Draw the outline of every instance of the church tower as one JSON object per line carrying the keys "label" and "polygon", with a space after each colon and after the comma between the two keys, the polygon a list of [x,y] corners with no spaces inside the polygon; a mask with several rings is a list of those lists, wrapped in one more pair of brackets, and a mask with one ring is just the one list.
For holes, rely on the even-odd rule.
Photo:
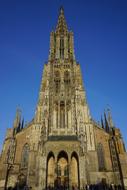
{"label": "church tower", "polygon": [[[41,151],[43,152],[48,150],[49,153],[52,152],[51,156],[48,161],[46,157],[47,167],[51,168],[50,164],[50,159],[55,159],[54,172],[56,171],[56,167],[58,167],[58,160],[59,154],[65,158],[69,157],[67,162],[69,173],[73,172],[72,171],[71,158],[73,154],[76,155],[76,162],[83,163],[79,166],[83,173],[79,177],[77,173],[77,178],[73,176],[71,181],[65,182],[70,186],[74,185],[79,186],[79,180],[83,181],[82,182],[82,187],[86,179],[86,171],[87,169],[85,165],[86,156],[86,152],[89,151],[96,157],[96,154],[94,154],[95,148],[94,136],[93,125],[88,106],[86,99],[85,89],[84,91],[82,76],[81,74],[80,65],[76,61],[74,50],[74,41],[73,32],[68,30],[64,14],[63,8],[61,8],[60,11],[57,24],[55,31],[52,31],[50,35],[50,47],[48,63],[44,65],[43,76],[40,89],[39,98],[36,111],[35,119],[35,123],[41,126],[41,133],[39,145]],[[51,171],[47,171],[47,180],[46,185],[54,184],[54,180],[58,182],[55,178],[56,173],[52,173]],[[51,172],[54,177],[53,179],[50,179],[50,173]],[[63,180],[62,183],[64,183],[64,177],[58,180]],[[77,145],[77,153],[75,153],[76,147]],[[78,154],[83,155],[79,158]],[[75,169],[78,173],[79,168]],[[54,143],[55,144],[54,151],[53,149]],[[60,151],[65,151],[61,153]],[[49,149],[49,145],[51,146]],[[41,159],[39,156],[39,160]]]}
{"label": "church tower", "polygon": [[38,100],[34,117],[30,122],[24,124],[24,118],[21,122],[21,111],[17,109],[16,117],[12,128],[7,130],[7,134],[4,141],[2,152],[0,158],[0,189],[6,189],[7,186],[15,186],[22,187],[27,185],[32,187],[33,190],[41,190],[50,187],[69,189],[83,189],[88,184],[108,183],[109,184],[113,183],[117,185],[121,184],[124,190],[124,184],[127,188],[127,156],[120,130],[115,127],[113,123],[111,114],[108,110],[108,118],[107,116],[107,112],[104,113],[104,122],[101,117],[101,125],[92,119],[86,99],[86,93],[84,88],[80,66],[75,57],[74,48],[74,39],[73,32],[69,30],[65,18],[63,8],[60,8],[57,24],[55,30],[50,33],[50,49],[47,63],[44,66]]}
{"label": "church tower", "polygon": [[[80,65],[76,61],[74,53],[74,45],[73,32],[69,31],[65,20],[63,8],[61,8],[59,13],[58,22],[55,31],[52,31],[50,35],[50,47],[49,58],[48,63],[44,65],[43,77],[42,79],[39,97],[35,118],[35,122],[43,124],[43,130],[46,139],[51,136],[77,136],[80,138],[81,133],[87,133],[87,128],[92,132],[92,128],[89,126],[91,122],[91,117],[89,111],[88,104],[87,106],[86,96],[84,88],[81,74]],[[89,148],[94,149],[94,142],[92,137],[91,139],[92,143],[89,143]]]}

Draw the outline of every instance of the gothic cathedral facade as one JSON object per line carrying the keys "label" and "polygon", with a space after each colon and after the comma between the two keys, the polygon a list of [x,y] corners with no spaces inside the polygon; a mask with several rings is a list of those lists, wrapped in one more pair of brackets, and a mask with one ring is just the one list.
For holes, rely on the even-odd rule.
{"label": "gothic cathedral facade", "polygon": [[42,190],[49,186],[55,187],[53,186],[63,185],[70,189],[73,185],[81,190],[86,184],[93,183],[97,183],[102,180],[108,183],[121,184],[127,187],[127,155],[120,130],[113,125],[111,114],[109,110],[104,113],[104,119],[101,120],[101,124],[99,124],[92,119],[87,102],[79,63],[76,62],[74,51],[74,45],[73,32],[68,30],[62,7],[59,14],[58,21],[55,31],[52,31],[50,37],[50,49],[48,61],[44,66],[38,101],[34,118],[27,124],[23,127],[23,121],[21,121],[21,114],[19,108],[17,111],[13,127],[7,130],[0,158],[0,190],[5,186],[14,186],[16,183],[25,182],[35,190]]}

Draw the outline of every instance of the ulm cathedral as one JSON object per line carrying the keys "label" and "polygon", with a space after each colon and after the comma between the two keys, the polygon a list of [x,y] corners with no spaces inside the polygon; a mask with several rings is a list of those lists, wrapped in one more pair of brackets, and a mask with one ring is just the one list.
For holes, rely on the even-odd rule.
{"label": "ulm cathedral", "polygon": [[86,98],[86,93],[83,86],[83,82],[79,63],[76,62],[74,51],[74,45],[73,32],[69,31],[65,20],[63,8],[61,8],[59,13],[58,22],[55,31],[52,31],[50,35],[50,51],[48,61],[44,66],[43,73],[43,77],[41,82],[38,101],[34,118],[26,125],[24,127],[21,118],[21,113],[18,108],[14,122],[13,127],[8,129],[6,135],[0,157],[0,188],[1,190],[8,186],[13,186],[17,183],[24,182],[31,186],[33,190],[42,190],[50,186],[53,187],[59,185],[63,185],[70,189],[74,186],[81,190],[86,184],[95,183],[102,181],[109,183],[120,184],[126,188],[127,188],[127,155],[122,137],[119,129],[113,125],[111,114],[109,110],[105,112],[100,124],[99,124],[93,120],[90,114]]}

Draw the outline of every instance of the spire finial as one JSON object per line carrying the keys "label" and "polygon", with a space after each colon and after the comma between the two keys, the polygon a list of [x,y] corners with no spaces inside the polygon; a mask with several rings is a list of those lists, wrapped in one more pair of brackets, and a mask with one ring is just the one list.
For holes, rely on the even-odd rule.
{"label": "spire finial", "polygon": [[107,119],[106,113],[104,109],[104,114],[105,124],[105,128],[106,132],[109,132],[109,125]]}
{"label": "spire finial", "polygon": [[60,6],[60,14],[63,14],[64,13],[64,9],[63,6]]}
{"label": "spire finial", "polygon": [[64,10],[62,6],[60,7],[60,11],[57,24],[56,28],[56,32],[62,34],[64,34],[68,32],[67,26],[64,15]]}
{"label": "spire finial", "polygon": [[110,127],[112,127],[113,129],[114,126],[112,118],[112,116],[110,108],[108,106],[107,110],[108,114],[108,120]]}

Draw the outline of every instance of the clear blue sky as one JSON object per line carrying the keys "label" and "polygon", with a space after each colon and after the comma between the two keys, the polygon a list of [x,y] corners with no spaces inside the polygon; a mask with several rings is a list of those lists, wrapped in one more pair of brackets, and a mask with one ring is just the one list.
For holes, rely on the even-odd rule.
{"label": "clear blue sky", "polygon": [[22,114],[27,122],[33,118],[37,102],[43,66],[48,57],[49,49],[49,39],[51,30],[55,28],[58,16],[59,8],[62,4],[64,7],[66,20],[70,29],[73,30],[75,39],[75,52],[77,61],[80,63],[86,90],[88,103],[90,107],[91,114],[96,121],[99,121],[105,107],[109,104],[112,109],[113,120],[116,126],[120,128],[127,147],[127,1],[119,0],[99,0],[49,0],[0,0],[0,150],[5,135],[6,129],[12,127],[13,122],[15,115],[16,107],[20,106],[22,110]]}

